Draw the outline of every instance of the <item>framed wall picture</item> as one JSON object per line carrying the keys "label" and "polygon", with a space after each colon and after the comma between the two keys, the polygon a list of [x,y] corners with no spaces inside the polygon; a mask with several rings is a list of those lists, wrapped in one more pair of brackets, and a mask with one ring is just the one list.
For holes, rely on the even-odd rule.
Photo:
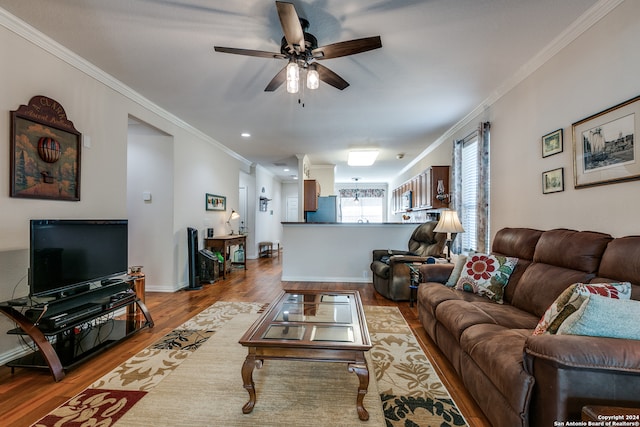
{"label": "framed wall picture", "polygon": [[542,173],[542,190],[543,194],[547,194],[556,192],[560,192],[564,191],[564,169],[563,167],[551,170]]}
{"label": "framed wall picture", "polygon": [[76,201],[80,201],[80,163],[81,135],[67,118],[63,107],[53,99],[43,96],[33,96],[27,105],[22,105],[15,111],[11,111],[10,172],[10,197],[16,197]]}
{"label": "framed wall picture", "polygon": [[640,179],[640,154],[638,150],[638,144],[635,144],[635,132],[640,126],[640,96],[634,98],[572,124],[574,159],[574,188],[582,188],[586,187]]}
{"label": "framed wall picture", "polygon": [[559,129],[555,131],[543,136],[542,139],[542,158],[546,157],[563,152],[563,129]]}
{"label": "framed wall picture", "polygon": [[226,211],[226,196],[220,196],[206,193],[205,199],[206,205],[206,211]]}

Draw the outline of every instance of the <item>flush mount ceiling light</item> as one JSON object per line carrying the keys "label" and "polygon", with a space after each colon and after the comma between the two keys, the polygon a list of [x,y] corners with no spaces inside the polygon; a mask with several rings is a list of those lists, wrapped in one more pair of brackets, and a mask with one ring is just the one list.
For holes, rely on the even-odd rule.
{"label": "flush mount ceiling light", "polygon": [[251,136],[250,133],[246,132],[242,132],[244,133],[241,133],[241,136],[244,138],[249,138]]}
{"label": "flush mount ceiling light", "polygon": [[375,161],[379,152],[376,150],[354,150],[349,152],[347,164],[350,166],[371,166]]}

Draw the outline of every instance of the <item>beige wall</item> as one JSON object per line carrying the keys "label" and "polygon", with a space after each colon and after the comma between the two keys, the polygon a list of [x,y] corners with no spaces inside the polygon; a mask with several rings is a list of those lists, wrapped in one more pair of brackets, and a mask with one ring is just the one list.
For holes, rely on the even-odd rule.
{"label": "beige wall", "polygon": [[[205,220],[215,224],[223,223],[223,214],[207,214],[204,209],[204,192],[226,195],[230,205],[237,204],[239,170],[249,170],[248,162],[231,154],[218,143],[180,121],[43,36],[35,33],[29,41],[8,29],[17,24],[4,20],[0,24],[0,46],[4,60],[0,62],[0,75],[4,83],[0,90],[0,135],[0,152],[10,153],[10,112],[25,104],[35,95],[43,95],[58,101],[64,108],[68,118],[83,135],[90,137],[90,147],[83,147],[81,155],[81,200],[77,202],[13,198],[9,197],[10,162],[6,154],[0,164],[0,198],[0,265],[5,266],[0,277],[0,300],[28,294],[27,278],[29,233],[29,218],[127,218],[127,167],[128,121],[130,115],[170,136],[173,142],[173,198],[171,226],[157,231],[167,236],[171,257],[169,279],[170,290],[186,285],[186,226],[203,228]],[[0,354],[6,340],[0,323]]]}
{"label": "beige wall", "polygon": [[[415,175],[430,165],[450,164],[452,140],[466,136],[480,121],[491,121],[491,214],[490,223],[492,236],[499,228],[520,226],[547,229],[559,227],[606,232],[618,236],[640,233],[640,227],[637,222],[637,213],[640,208],[640,181],[621,183],[574,190],[572,135],[571,124],[640,94],[640,52],[636,46],[640,36],[640,1],[625,1],[494,102],[484,108],[481,113],[469,119],[455,132],[396,180],[390,188]],[[559,128],[564,128],[564,152],[542,159],[541,154],[541,136]],[[542,195],[542,172],[563,166],[565,177],[565,192]],[[637,139],[640,129],[636,129],[636,148],[640,143]]]}

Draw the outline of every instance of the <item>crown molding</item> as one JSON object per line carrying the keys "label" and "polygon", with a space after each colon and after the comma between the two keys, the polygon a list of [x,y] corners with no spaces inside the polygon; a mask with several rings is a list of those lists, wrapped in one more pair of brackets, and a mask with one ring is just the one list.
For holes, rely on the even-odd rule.
{"label": "crown molding", "polygon": [[506,94],[518,85],[572,42],[626,0],[600,0],[562,32],[543,49],[520,68],[513,76],[508,79],[480,104],[437,139],[400,171],[396,178],[400,177],[407,172],[421,160],[434,150],[447,141],[451,141],[454,135],[465,127]]}
{"label": "crown molding", "polygon": [[85,74],[93,78],[137,104],[198,138],[203,139],[227,154],[241,162],[247,167],[251,166],[252,162],[225,146],[221,143],[146,98],[131,88],[49,37],[4,9],[0,7],[0,25],[11,31]]}

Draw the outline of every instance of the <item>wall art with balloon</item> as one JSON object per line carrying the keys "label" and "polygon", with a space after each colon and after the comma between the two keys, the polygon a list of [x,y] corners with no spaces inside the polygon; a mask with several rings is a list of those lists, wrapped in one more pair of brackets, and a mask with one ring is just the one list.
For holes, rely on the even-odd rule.
{"label": "wall art with balloon", "polygon": [[68,120],[63,107],[53,99],[43,96],[33,96],[27,105],[22,105],[15,111],[11,111],[11,184],[10,193],[11,197],[31,198],[80,201],[80,164],[81,134],[75,128],[72,122]]}

